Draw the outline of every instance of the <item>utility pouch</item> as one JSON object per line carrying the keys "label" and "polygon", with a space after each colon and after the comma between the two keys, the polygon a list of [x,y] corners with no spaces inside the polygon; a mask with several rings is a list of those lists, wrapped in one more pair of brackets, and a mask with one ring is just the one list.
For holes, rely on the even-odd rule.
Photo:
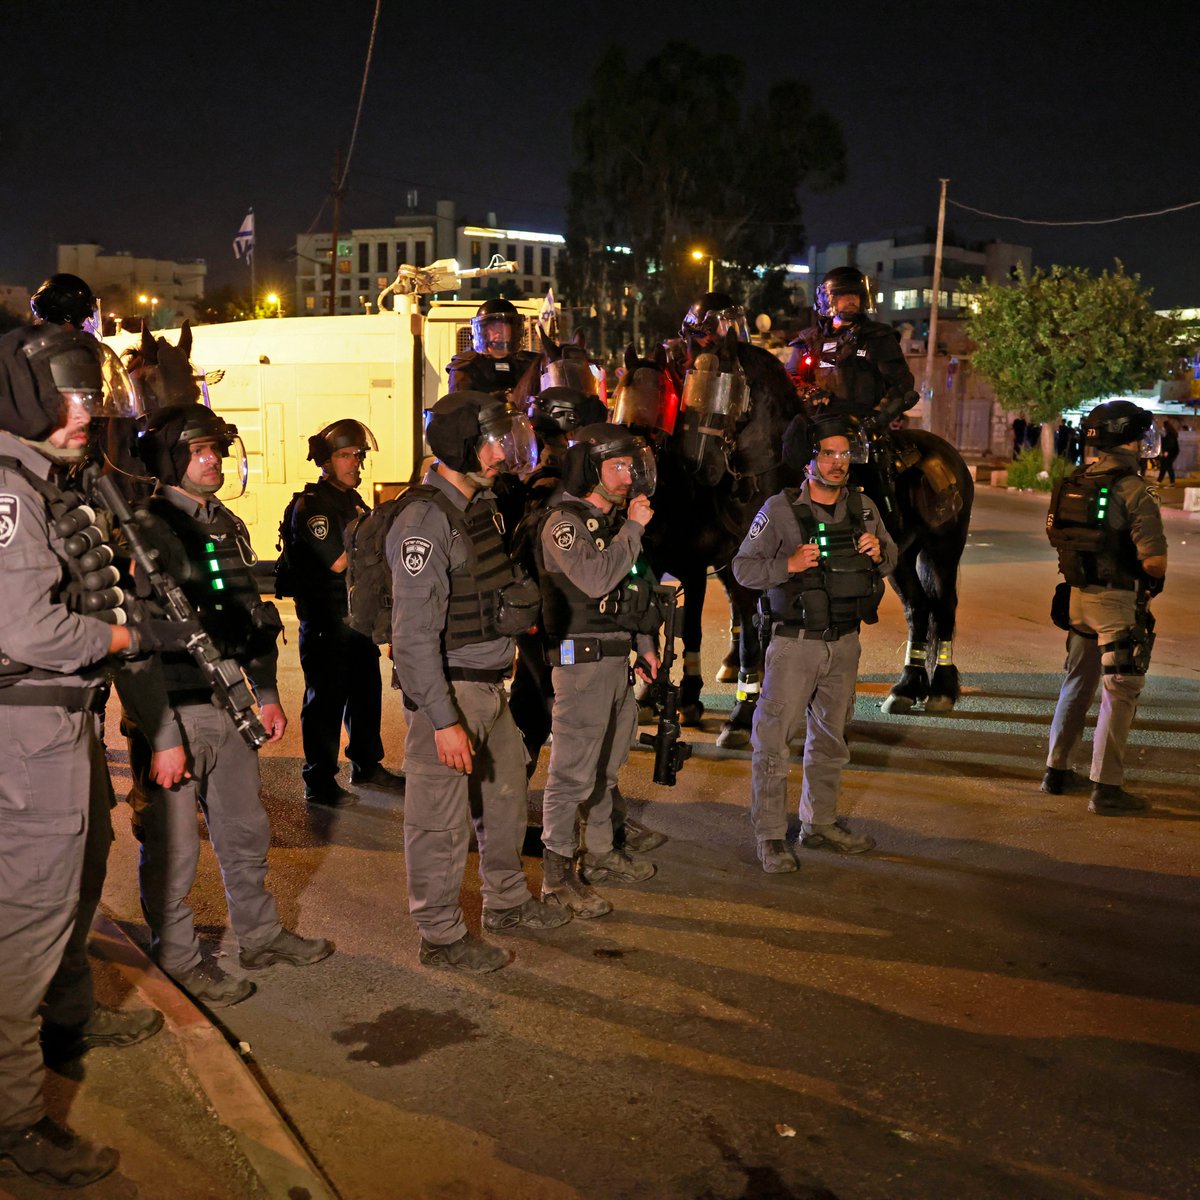
{"label": "utility pouch", "polygon": [[1069,631],[1071,627],[1070,620],[1070,601],[1071,585],[1064,581],[1057,585],[1053,594],[1050,609],[1050,615],[1053,625],[1065,631]]}

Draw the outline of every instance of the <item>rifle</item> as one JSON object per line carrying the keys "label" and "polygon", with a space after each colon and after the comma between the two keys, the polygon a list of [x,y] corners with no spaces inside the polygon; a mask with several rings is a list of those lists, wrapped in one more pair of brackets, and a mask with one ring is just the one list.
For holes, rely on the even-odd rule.
{"label": "rifle", "polygon": [[677,780],[677,774],[691,754],[692,746],[680,740],[681,732],[678,710],[678,688],[671,682],[670,673],[674,658],[675,620],[677,605],[676,588],[659,588],[665,602],[664,645],[662,657],[652,688],[659,713],[657,730],[654,734],[642,733],[639,739],[641,744],[654,747],[655,753],[653,780],[656,784],[674,787]]}
{"label": "rifle", "polygon": [[[199,625],[199,614],[178,584],[159,564],[159,555],[142,536],[136,517],[111,474],[95,478],[94,487],[99,499],[117,521],[134,562],[163,608],[168,619],[177,622],[192,621]],[[242,738],[255,751],[270,739],[255,710],[253,698],[240,666],[235,660],[223,657],[210,636],[202,628],[189,639],[186,649],[202,672],[216,699],[229,715]]]}

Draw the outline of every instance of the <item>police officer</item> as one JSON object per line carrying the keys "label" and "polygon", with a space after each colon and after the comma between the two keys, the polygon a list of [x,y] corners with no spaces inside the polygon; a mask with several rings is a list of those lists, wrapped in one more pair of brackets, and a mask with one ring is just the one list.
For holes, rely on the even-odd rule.
{"label": "police officer", "polygon": [[345,530],[350,523],[367,512],[368,506],[358,491],[367,452],[379,449],[371,431],[358,420],[346,418],[331,423],[309,439],[309,459],[321,469],[321,479],[306,486],[289,507],[282,530],[289,578],[299,620],[299,652],[306,688],[300,716],[305,761],[302,771],[307,802],[325,805],[353,804],[358,798],[338,785],[336,778],[341,726],[346,725],[352,784],[390,790],[403,788],[403,778],[382,767],[380,653],[372,640],[347,626]]}
{"label": "police officer", "polygon": [[541,359],[537,353],[520,349],[524,330],[524,319],[512,303],[504,299],[483,301],[471,323],[473,348],[455,355],[448,366],[450,392],[465,390],[483,393],[506,395],[515,389],[524,376]]}
{"label": "police officer", "polygon": [[1169,555],[1157,496],[1138,473],[1139,456],[1152,456],[1153,449],[1141,450],[1143,438],[1153,433],[1153,414],[1128,401],[1110,401],[1096,406],[1082,423],[1086,447],[1098,457],[1055,487],[1046,532],[1059,555],[1059,569],[1069,586],[1069,610],[1061,624],[1068,627],[1066,672],[1053,718],[1042,792],[1058,795],[1081,783],[1070,764],[1081,738],[1087,712],[1101,683],[1103,688],[1093,741],[1089,811],[1099,815],[1118,815],[1146,809],[1145,800],[1124,790],[1124,749],[1148,668],[1153,623],[1147,608],[1150,597],[1162,589]]}
{"label": "police officer", "polygon": [[[588,885],[597,882],[635,883],[652,877],[654,864],[635,860],[613,843],[612,807],[619,769],[627,759],[638,720],[630,686],[631,625],[623,619],[624,585],[639,557],[643,533],[652,516],[649,498],[654,486],[654,461],[645,442],[620,424],[594,424],[579,430],[567,458],[566,490],[541,523],[538,550],[546,656],[553,669],[552,742],[549,769],[543,797],[544,898],[586,919],[612,912],[612,905]],[[645,632],[638,638],[639,674],[648,684],[658,671],[653,639]],[[586,851],[577,865],[579,819],[586,809]]]}
{"label": "police officer", "polygon": [[530,894],[520,858],[527,820],[525,753],[502,686],[512,668],[514,633],[536,622],[537,587],[520,578],[503,544],[503,525],[490,492],[500,473],[533,468],[534,439],[526,416],[511,413],[498,397],[462,390],[439,400],[431,411],[425,437],[438,460],[421,485],[403,497],[385,543],[393,581],[392,631],[394,669],[410,717],[405,750],[406,796],[404,816],[406,868],[410,910],[420,932],[420,963],[471,972],[490,972],[508,964],[508,953],[468,932],[459,901],[473,819],[478,840],[484,929],[495,933],[556,928],[571,914],[547,906]]}
{"label": "police officer", "polygon": [[[147,673],[160,671],[171,705],[153,726],[137,719],[130,741],[130,763],[135,782],[136,827],[142,844],[139,867],[142,906],[151,930],[151,948],[161,967],[197,1000],[215,1008],[237,1003],[254,992],[253,982],[227,974],[213,959],[203,957],[188,899],[195,877],[199,853],[196,807],[202,808],[220,866],[241,966],[252,971],[280,962],[300,966],[313,964],[333,952],[327,939],[302,937],[282,928],[274,899],[265,887],[270,827],[261,799],[258,754],[243,740],[227,711],[213,705],[211,690],[190,654],[168,652],[148,662]],[[150,415],[141,441],[140,456],[161,486],[145,505],[142,532],[157,551],[164,570],[181,586],[218,648],[245,668],[272,743],[283,737],[287,722],[277,691],[277,637],[282,625],[273,604],[261,602],[251,567],[255,560],[244,524],[215,496],[224,484],[223,459],[244,454],[236,429],[201,404],[163,406]]]}
{"label": "police officer", "polygon": [[873,503],[847,487],[854,427],[848,419],[832,415],[820,418],[807,434],[802,417],[794,419],[784,438],[784,456],[798,469],[807,457],[807,481],[799,490],[787,489],[770,498],[757,515],[733,562],[733,574],[742,585],[766,593],[763,612],[772,625],[762,692],[752,728],[752,819],[760,864],[767,873],[793,872],[798,865],[786,842],[786,795],[790,738],[807,722],[800,808],[802,845],[851,853],[862,853],[874,847],[872,838],[851,832],[836,815],[841,772],[849,757],[844,737],[848,706],[855,688],[860,652],[859,623],[875,621],[884,578],[895,566],[896,550]]}
{"label": "police officer", "polygon": [[828,411],[857,416],[867,429],[881,430],[918,401],[913,378],[901,349],[899,336],[892,326],[868,319],[872,306],[867,280],[861,272],[851,267],[836,267],[824,275],[815,297],[816,321],[789,344],[794,348],[787,370],[795,379],[820,389],[812,394],[812,403],[819,408],[828,405]]}
{"label": "police officer", "polygon": [[42,1093],[43,1051],[38,1044],[38,1009],[43,1009],[42,1035],[46,1061],[66,1060],[94,1046],[123,1046],[142,1040],[162,1026],[161,1014],[147,1010],[117,1012],[95,1006],[86,951],[87,934],[101,893],[111,835],[112,792],[98,729],[105,695],[102,665],[108,656],[181,643],[161,623],[121,624],[130,613],[120,590],[111,587],[112,556],[88,506],[60,483],[61,472],[78,465],[87,452],[90,417],[119,397],[102,393],[102,346],[88,335],[48,323],[14,331],[0,340],[0,744],[0,1035],[0,1174],[8,1162],[42,1182],[81,1187],[113,1171],[118,1154],[83,1140],[47,1118]]}

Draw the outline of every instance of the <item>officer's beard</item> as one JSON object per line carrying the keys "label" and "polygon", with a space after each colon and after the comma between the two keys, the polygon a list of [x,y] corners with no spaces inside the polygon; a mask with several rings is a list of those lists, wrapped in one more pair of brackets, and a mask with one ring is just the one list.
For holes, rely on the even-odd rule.
{"label": "officer's beard", "polygon": [[603,483],[598,481],[593,490],[616,509],[621,510],[627,506],[630,498],[628,494],[622,495],[614,493],[607,488]]}
{"label": "officer's beard", "polygon": [[476,471],[463,472],[465,478],[474,483],[477,489],[493,490],[498,476],[494,475],[490,476]]}

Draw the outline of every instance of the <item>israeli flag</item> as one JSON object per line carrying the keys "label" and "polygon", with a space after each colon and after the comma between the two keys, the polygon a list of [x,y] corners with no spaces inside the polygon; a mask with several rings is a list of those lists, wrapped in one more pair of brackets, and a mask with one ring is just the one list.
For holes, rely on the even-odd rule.
{"label": "israeli flag", "polygon": [[233,247],[235,258],[240,259],[244,257],[249,262],[253,256],[255,232],[255,226],[253,209],[251,208],[247,213],[233,241]]}

